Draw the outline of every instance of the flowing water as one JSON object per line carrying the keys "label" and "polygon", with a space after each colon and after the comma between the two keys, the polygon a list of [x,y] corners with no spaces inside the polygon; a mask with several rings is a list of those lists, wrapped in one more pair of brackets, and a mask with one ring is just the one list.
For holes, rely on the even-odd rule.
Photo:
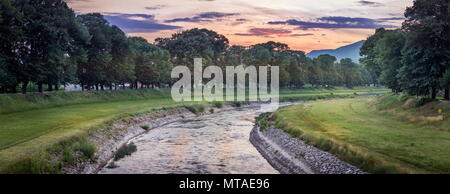
{"label": "flowing water", "polygon": [[259,106],[236,110],[232,110],[188,119],[170,124],[150,131],[131,140],[137,147],[137,152],[114,163],[119,167],[113,168],[104,168],[99,173],[107,174],[112,173],[126,174],[127,173],[150,174],[207,174],[212,173],[229,174],[269,174],[278,173],[260,154],[249,141],[249,136],[254,124],[254,118],[261,113]]}

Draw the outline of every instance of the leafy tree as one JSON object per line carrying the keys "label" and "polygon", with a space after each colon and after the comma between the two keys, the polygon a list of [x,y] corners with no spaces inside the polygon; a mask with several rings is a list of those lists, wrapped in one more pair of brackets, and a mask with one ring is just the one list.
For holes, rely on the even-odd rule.
{"label": "leafy tree", "polygon": [[113,68],[111,64],[113,57],[111,54],[112,47],[113,47],[111,39],[111,28],[108,22],[101,14],[97,13],[92,14],[78,15],[79,20],[86,26],[91,36],[91,39],[89,43],[86,47],[87,51],[87,61],[78,64],[78,77],[81,84],[84,89],[86,85],[88,89],[91,89],[94,85],[98,91],[100,84],[106,84],[108,81],[108,74]]}
{"label": "leafy tree", "polygon": [[259,44],[258,45],[254,45],[249,49],[245,52],[245,54],[244,63],[248,65],[263,66],[271,64],[275,64],[273,62],[273,58],[272,51],[268,48],[263,45]]}
{"label": "leafy tree", "polygon": [[290,79],[290,85],[294,87],[302,87],[306,84],[307,80],[307,66],[308,60],[304,52],[300,51],[289,50],[285,51],[290,56],[290,60],[288,65],[287,68],[288,73],[289,71]]}
{"label": "leafy tree", "polygon": [[24,37],[20,44],[21,56],[18,79],[23,83],[22,90],[25,94],[27,86],[30,81],[37,82],[41,91],[42,89],[42,84],[45,83],[49,85],[49,89],[62,83],[67,81],[74,80],[74,63],[69,63],[72,54],[74,54],[72,45],[77,40],[74,38],[79,31],[72,29],[78,25],[74,13],[63,0],[18,0],[13,2],[19,12],[23,13],[23,25],[20,26],[23,32]]}
{"label": "leafy tree", "polygon": [[20,43],[23,38],[22,29],[20,28],[22,21],[22,14],[13,6],[9,0],[0,0],[0,65],[0,92],[6,92],[8,88],[11,92],[15,92],[18,82],[17,77],[20,72],[19,69],[21,55],[20,50]]}
{"label": "leafy tree", "polygon": [[355,86],[360,85],[363,83],[363,78],[361,72],[361,67],[357,64],[353,62],[351,58],[345,58],[340,61],[339,65],[340,65],[342,69],[340,71],[342,78],[343,84],[347,87],[351,88]]}
{"label": "leafy tree", "polygon": [[407,32],[405,49],[403,51],[403,62],[404,66],[399,70],[399,75],[402,88],[411,94],[420,95],[426,95],[431,94],[431,98],[435,98],[437,92],[440,87],[440,79],[449,65],[450,57],[450,1],[446,0],[415,0],[413,6],[407,8],[405,15],[407,19],[404,23],[402,29]]}
{"label": "leafy tree", "polygon": [[337,74],[335,70],[335,63],[337,60],[337,58],[333,56],[327,54],[325,55],[321,55],[314,59],[314,62],[316,66],[316,71],[314,72],[318,73],[319,84],[322,85],[335,85],[336,81]]}
{"label": "leafy tree", "polygon": [[399,30],[389,30],[384,32],[383,36],[377,42],[374,49],[377,54],[374,60],[377,65],[381,68],[380,80],[383,85],[391,89],[395,92],[401,92],[401,86],[399,82],[398,75],[398,70],[403,67],[402,60],[402,50],[405,44],[405,33]]}
{"label": "leafy tree", "polygon": [[234,45],[233,45],[226,50],[222,66],[237,66],[244,62],[244,55],[246,51],[246,48],[242,46]]}
{"label": "leafy tree", "polygon": [[443,78],[441,78],[441,85],[444,89],[445,87],[444,93],[444,97],[446,100],[450,100],[450,90],[449,92],[450,84],[450,69],[446,69],[448,70],[444,73]]}
{"label": "leafy tree", "polygon": [[134,61],[136,68],[136,80],[149,88],[150,85],[154,86],[156,85],[160,86],[162,84],[170,84],[171,80],[170,77],[170,73],[173,66],[170,60],[170,55],[168,51],[160,48],[155,45],[148,43],[145,39],[137,37],[131,37],[130,40],[134,53]]}
{"label": "leafy tree", "polygon": [[382,70],[381,64],[378,63],[377,58],[378,54],[376,48],[375,50],[376,45],[378,42],[383,36],[386,31],[384,28],[381,28],[376,30],[375,34],[371,36],[368,38],[360,49],[360,55],[364,57],[360,59],[360,63],[365,64],[365,65],[368,70],[374,73],[378,77],[380,77]]}
{"label": "leafy tree", "polygon": [[157,45],[169,51],[171,55],[173,63],[179,65],[186,65],[192,69],[193,69],[193,64],[194,58],[198,57],[203,58],[206,62],[206,64],[212,64],[219,65],[225,52],[228,47],[229,42],[226,37],[215,32],[210,30],[194,28],[194,29],[189,30],[174,34],[169,38],[159,38],[155,39]]}
{"label": "leafy tree", "polygon": [[111,46],[111,55],[112,59],[111,64],[112,68],[108,71],[107,71],[105,83],[107,85],[112,89],[113,84],[122,83],[133,83],[136,78],[135,75],[135,66],[132,62],[132,50],[129,41],[124,32],[115,26],[111,26],[110,30]]}

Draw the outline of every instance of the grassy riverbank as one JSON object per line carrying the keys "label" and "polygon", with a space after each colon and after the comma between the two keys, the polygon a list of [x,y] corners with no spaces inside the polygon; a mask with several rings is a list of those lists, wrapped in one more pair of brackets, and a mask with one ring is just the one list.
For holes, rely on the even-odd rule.
{"label": "grassy riverbank", "polygon": [[[112,120],[142,112],[146,112],[163,107],[184,106],[180,103],[174,103],[170,96],[170,90],[166,89],[156,89],[154,90],[93,91],[87,92],[62,92],[43,94],[34,94],[22,95],[18,94],[10,95],[0,95],[0,169],[0,173],[5,171],[10,165],[27,158],[60,142],[69,138],[82,136],[86,134],[90,129],[97,128]],[[287,97],[290,99],[303,99],[346,96],[356,94],[366,94],[369,92],[378,93],[387,92],[383,89],[358,88],[354,89],[337,88],[335,89],[322,89],[308,88],[300,90],[285,90],[281,91],[281,98]]]}
{"label": "grassy riverbank", "polygon": [[450,103],[436,101],[422,105],[425,100],[407,96],[388,95],[383,97],[376,98],[360,97],[349,99],[340,99],[316,101],[288,107],[282,109],[277,112],[276,125],[295,136],[326,151],[332,152],[345,161],[352,163],[369,172],[376,173],[450,173],[450,130],[448,126],[450,126]]}

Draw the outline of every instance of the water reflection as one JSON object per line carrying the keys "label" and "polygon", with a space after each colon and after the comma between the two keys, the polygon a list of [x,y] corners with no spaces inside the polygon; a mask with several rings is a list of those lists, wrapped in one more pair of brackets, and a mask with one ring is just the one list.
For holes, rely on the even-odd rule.
{"label": "water reflection", "polygon": [[127,157],[116,162],[119,167],[113,169],[107,168],[102,169],[99,173],[134,173],[157,174],[191,174],[226,173],[237,174],[261,174],[278,173],[259,153],[248,140],[250,132],[253,126],[254,117],[259,114],[259,107],[217,113],[212,115],[208,115],[173,123],[160,128],[155,129],[132,140],[137,146],[138,151]]}

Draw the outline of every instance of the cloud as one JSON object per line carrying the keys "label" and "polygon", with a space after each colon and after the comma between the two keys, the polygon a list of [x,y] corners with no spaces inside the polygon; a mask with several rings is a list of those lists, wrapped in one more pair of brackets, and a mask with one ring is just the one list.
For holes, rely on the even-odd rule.
{"label": "cloud", "polygon": [[269,37],[272,35],[283,36],[287,36],[291,34],[293,32],[289,30],[280,29],[266,28],[252,28],[248,30],[248,33],[237,33],[234,35],[243,36],[256,36]]}
{"label": "cloud", "polygon": [[154,6],[150,6],[144,7],[145,9],[150,10],[156,10],[166,7],[166,5],[158,5]]}
{"label": "cloud", "polygon": [[155,19],[153,15],[143,14],[136,14],[116,13],[104,13],[106,19],[113,25],[117,26],[127,33],[142,33],[155,32],[163,30],[171,30],[181,28],[180,26],[175,26],[163,24],[158,23]]}
{"label": "cloud", "polygon": [[291,34],[288,36],[299,37],[308,36],[312,36],[315,34],[310,33],[307,33],[303,34]]}
{"label": "cloud", "polygon": [[402,17],[392,17],[388,18],[380,18],[376,20],[385,21],[395,21],[398,20],[396,21],[401,20],[406,20],[406,18]]}
{"label": "cloud", "polygon": [[383,4],[381,3],[371,1],[361,0],[362,1],[358,1],[358,4],[365,6],[378,7],[383,6]]}
{"label": "cloud", "polygon": [[216,19],[230,16],[239,15],[238,13],[231,13],[213,12],[204,12],[206,13],[201,13],[193,17],[176,18],[168,20],[165,20],[165,23],[185,22],[191,22],[195,23],[202,22],[207,22],[213,20],[211,19]]}
{"label": "cloud", "polygon": [[324,17],[318,18],[314,21],[305,21],[293,19],[284,21],[271,21],[267,24],[276,25],[282,25],[280,24],[296,26],[300,29],[304,30],[313,28],[320,29],[338,29],[342,28],[349,29],[365,29],[388,28],[395,28],[396,26],[381,24],[385,20],[381,20],[366,18],[355,18],[349,17],[332,16],[328,17]]}

